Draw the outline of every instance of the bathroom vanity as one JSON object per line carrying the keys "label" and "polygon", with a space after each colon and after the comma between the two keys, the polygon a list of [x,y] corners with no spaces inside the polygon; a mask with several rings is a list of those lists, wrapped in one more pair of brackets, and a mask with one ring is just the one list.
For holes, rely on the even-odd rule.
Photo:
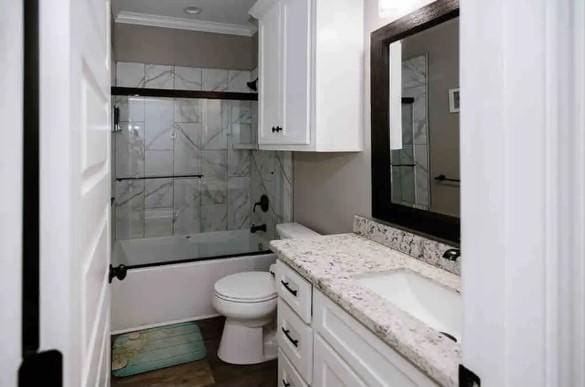
{"label": "bathroom vanity", "polygon": [[[315,387],[342,386],[456,386],[458,365],[460,361],[460,345],[455,341],[461,337],[462,311],[460,296],[460,278],[454,274],[379,243],[360,235],[355,233],[316,237],[308,239],[272,241],[271,246],[278,256],[277,273],[278,304],[279,382],[282,386],[297,387],[310,385]],[[448,246],[431,241],[421,241],[429,257]],[[391,233],[402,233],[406,239],[413,240],[410,234],[381,225]],[[371,222],[363,218],[356,218],[356,228],[362,222]]]}

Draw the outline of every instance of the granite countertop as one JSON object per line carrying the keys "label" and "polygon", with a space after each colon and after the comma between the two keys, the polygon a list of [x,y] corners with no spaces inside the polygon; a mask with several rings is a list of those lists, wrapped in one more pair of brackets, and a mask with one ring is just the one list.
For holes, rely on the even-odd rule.
{"label": "granite countertop", "polygon": [[433,280],[444,286],[460,292],[460,278],[454,274],[445,271],[358,235],[354,234],[340,234],[297,240],[275,240],[270,243],[272,249],[280,259],[288,264],[332,300],[369,329],[382,340],[417,366],[438,383],[445,386],[458,386],[458,366],[461,361],[461,350],[460,345],[356,282],[355,278],[365,274],[402,269],[408,269]]}

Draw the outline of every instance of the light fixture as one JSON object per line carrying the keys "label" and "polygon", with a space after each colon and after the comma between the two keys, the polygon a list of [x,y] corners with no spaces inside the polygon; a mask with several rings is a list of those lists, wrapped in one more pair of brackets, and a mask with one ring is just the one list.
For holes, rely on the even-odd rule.
{"label": "light fixture", "polygon": [[187,14],[192,16],[200,14],[202,11],[202,9],[198,7],[194,6],[189,6],[184,8],[184,12]]}

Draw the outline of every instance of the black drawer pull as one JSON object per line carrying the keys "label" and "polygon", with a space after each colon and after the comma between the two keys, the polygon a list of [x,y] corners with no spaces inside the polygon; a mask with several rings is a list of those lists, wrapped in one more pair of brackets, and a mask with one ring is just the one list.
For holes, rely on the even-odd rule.
{"label": "black drawer pull", "polygon": [[299,340],[297,340],[293,339],[290,335],[290,330],[284,329],[286,328],[282,327],[282,331],[289,341],[296,347],[298,347]]}
{"label": "black drawer pull", "polygon": [[296,297],[298,292],[297,290],[294,290],[289,287],[289,283],[282,280],[281,281],[282,285],[292,294]]}
{"label": "black drawer pull", "polygon": [[287,379],[283,379],[282,382],[284,387],[289,387],[292,385],[285,380]]}

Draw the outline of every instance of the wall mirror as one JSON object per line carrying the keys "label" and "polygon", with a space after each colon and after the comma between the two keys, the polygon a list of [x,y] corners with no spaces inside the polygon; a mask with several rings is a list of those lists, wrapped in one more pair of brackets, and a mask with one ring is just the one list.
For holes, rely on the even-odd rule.
{"label": "wall mirror", "polygon": [[459,217],[460,200],[459,149],[459,3],[453,0],[438,0],[373,32],[371,38],[372,161],[372,213],[375,218],[422,233],[458,243],[460,226]]}

